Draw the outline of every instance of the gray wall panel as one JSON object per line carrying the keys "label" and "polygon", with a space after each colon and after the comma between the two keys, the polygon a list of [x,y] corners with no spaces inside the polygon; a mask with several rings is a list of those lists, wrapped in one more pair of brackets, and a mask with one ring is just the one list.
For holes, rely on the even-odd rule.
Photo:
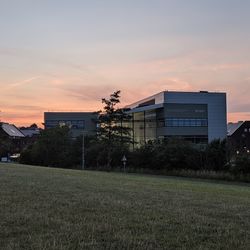
{"label": "gray wall panel", "polygon": [[227,134],[227,128],[226,97],[226,93],[215,93],[185,92],[165,92],[165,103],[180,103],[203,104],[208,104],[208,135],[209,141],[216,139],[225,139]]}

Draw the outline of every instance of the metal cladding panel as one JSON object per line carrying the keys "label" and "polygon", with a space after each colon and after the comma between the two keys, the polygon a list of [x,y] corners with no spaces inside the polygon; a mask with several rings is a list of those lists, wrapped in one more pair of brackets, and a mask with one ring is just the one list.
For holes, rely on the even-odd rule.
{"label": "metal cladding panel", "polygon": [[200,104],[208,104],[208,136],[209,142],[215,139],[225,139],[227,135],[227,118],[226,97],[226,93],[221,93],[199,92],[164,92],[164,101],[165,103]]}
{"label": "metal cladding panel", "polygon": [[170,118],[172,117],[177,118],[206,118],[206,120],[208,115],[207,112],[207,104],[190,104],[184,103],[186,104],[174,103],[166,103],[164,104],[165,110],[164,108],[165,117]]}

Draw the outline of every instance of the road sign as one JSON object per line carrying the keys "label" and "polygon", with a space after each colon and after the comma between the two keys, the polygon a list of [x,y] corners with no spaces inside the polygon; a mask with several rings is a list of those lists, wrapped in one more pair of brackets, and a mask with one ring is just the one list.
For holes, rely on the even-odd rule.
{"label": "road sign", "polygon": [[126,162],[127,160],[126,156],[124,155],[122,159],[121,160],[122,162]]}

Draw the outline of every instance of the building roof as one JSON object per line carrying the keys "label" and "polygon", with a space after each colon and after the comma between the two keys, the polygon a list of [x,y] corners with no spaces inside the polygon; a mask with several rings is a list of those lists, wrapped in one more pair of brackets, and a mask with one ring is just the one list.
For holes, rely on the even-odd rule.
{"label": "building roof", "polygon": [[20,130],[25,137],[31,137],[36,136],[40,134],[40,130],[38,129],[20,129]]}
{"label": "building roof", "polygon": [[193,101],[196,103],[197,101],[200,102],[208,100],[207,98],[211,99],[212,98],[223,98],[223,100],[226,100],[226,93],[222,92],[216,92],[200,91],[196,92],[180,91],[163,91],[158,93],[140,100],[131,104],[125,106],[125,108],[129,108],[132,109],[144,106],[147,106],[155,104],[159,104],[175,102],[177,101],[181,103],[189,103]]}
{"label": "building roof", "polygon": [[21,137],[19,138],[25,137],[24,135],[15,125],[6,123],[1,123],[0,126],[3,130],[6,133],[11,137]]}
{"label": "building roof", "polygon": [[228,123],[227,126],[227,135],[230,136],[234,134],[241,126],[244,122],[242,121],[240,121],[236,123]]}

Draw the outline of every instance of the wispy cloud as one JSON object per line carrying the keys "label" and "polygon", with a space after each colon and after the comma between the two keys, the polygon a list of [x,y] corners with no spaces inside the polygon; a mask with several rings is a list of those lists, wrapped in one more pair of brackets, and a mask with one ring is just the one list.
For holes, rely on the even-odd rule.
{"label": "wispy cloud", "polygon": [[12,83],[8,85],[7,84],[7,89],[11,89],[17,87],[25,85],[31,82],[40,78],[42,77],[40,76],[36,76],[23,80],[13,83]]}

